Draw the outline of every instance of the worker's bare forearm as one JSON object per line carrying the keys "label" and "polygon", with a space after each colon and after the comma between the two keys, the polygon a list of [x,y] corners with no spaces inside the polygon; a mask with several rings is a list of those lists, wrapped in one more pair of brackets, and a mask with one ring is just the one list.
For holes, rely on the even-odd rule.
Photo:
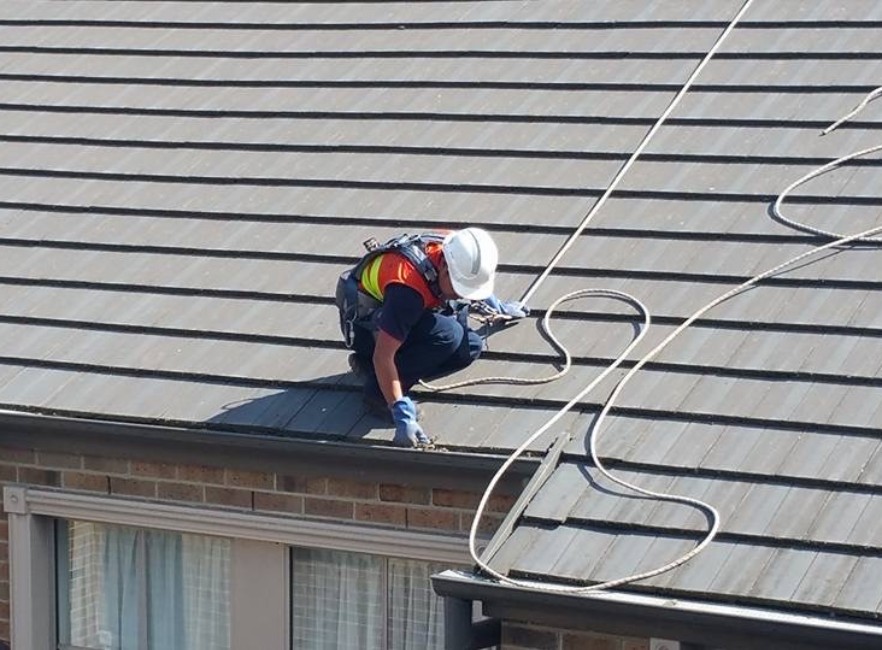
{"label": "worker's bare forearm", "polygon": [[386,401],[389,405],[403,397],[403,390],[395,362],[395,354],[402,343],[380,330],[373,356],[373,363],[379,387]]}

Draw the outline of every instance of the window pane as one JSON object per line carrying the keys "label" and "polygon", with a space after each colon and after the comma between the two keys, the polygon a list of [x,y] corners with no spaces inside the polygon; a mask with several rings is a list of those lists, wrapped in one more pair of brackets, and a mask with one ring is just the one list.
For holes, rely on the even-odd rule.
{"label": "window pane", "polygon": [[430,576],[451,567],[450,566],[400,559],[389,559],[389,589],[390,593],[389,628],[389,650],[444,650],[444,631],[443,600],[434,593],[430,581]]}
{"label": "window pane", "polygon": [[384,650],[384,595],[383,562],[378,558],[362,554],[295,548],[292,552],[292,646],[295,650]]}
{"label": "window pane", "polygon": [[68,522],[59,536],[59,565],[59,627],[62,644],[98,650],[225,650],[229,648],[229,573],[230,541],[222,539],[151,531],[82,522]]}
{"label": "window pane", "polygon": [[182,535],[183,598],[186,650],[224,650],[230,648],[230,574],[231,542],[224,539],[191,535]]}
{"label": "window pane", "polygon": [[311,549],[293,548],[291,552],[291,590],[292,650],[444,650],[443,600],[433,592],[430,576],[447,569],[450,565],[343,552]]}

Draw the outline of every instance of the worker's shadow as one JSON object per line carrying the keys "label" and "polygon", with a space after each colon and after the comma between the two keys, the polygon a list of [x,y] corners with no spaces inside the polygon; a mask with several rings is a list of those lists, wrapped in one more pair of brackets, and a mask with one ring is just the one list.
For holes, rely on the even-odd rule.
{"label": "worker's shadow", "polygon": [[[252,398],[235,401],[223,405],[220,412],[208,421],[208,427],[244,432],[325,440],[351,441],[366,437],[371,432],[378,429],[391,429],[391,422],[370,413],[364,407],[360,382],[353,374],[348,372],[329,376],[280,389],[264,389]],[[391,434],[387,436],[378,436],[378,442],[392,438]]]}
{"label": "worker's shadow", "polygon": [[[367,438],[374,444],[391,444],[393,436],[391,418],[368,412],[362,398],[362,380],[351,371],[322,377],[306,377],[301,381],[292,383],[283,388],[257,388],[253,397],[230,402],[222,405],[218,413],[205,422],[208,428],[230,430],[245,433],[286,436],[327,441],[354,441]],[[482,333],[484,337],[510,327],[510,325],[486,327]],[[454,370],[426,379],[437,379],[458,371]]]}

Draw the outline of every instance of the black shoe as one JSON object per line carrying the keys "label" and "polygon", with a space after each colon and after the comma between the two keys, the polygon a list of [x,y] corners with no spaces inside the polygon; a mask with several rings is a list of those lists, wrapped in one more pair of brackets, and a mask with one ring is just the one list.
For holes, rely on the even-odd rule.
{"label": "black shoe", "polygon": [[348,362],[351,372],[358,378],[364,380],[367,375],[367,370],[364,366],[358,355],[351,352],[348,358]]}

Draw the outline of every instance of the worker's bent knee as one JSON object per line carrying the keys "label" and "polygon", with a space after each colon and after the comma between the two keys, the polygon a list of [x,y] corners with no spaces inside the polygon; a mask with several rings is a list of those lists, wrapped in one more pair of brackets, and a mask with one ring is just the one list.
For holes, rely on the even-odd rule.
{"label": "worker's bent knee", "polygon": [[419,322],[412,331],[410,337],[417,345],[424,345],[430,348],[442,358],[454,354],[460,347],[463,341],[465,331],[461,324],[454,318],[438,314],[431,314]]}

